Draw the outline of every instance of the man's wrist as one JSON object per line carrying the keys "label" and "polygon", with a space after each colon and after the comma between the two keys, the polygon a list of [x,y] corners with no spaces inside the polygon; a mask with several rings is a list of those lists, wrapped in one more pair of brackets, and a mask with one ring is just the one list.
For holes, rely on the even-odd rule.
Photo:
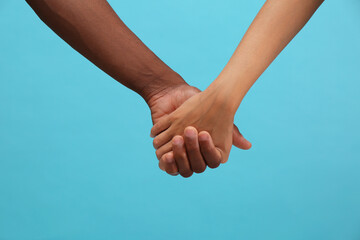
{"label": "man's wrist", "polygon": [[138,92],[141,97],[148,103],[153,97],[168,89],[173,88],[180,85],[187,85],[187,84],[181,76],[173,70],[169,69],[169,70],[157,75],[152,77],[151,80],[147,79],[147,84],[142,87]]}

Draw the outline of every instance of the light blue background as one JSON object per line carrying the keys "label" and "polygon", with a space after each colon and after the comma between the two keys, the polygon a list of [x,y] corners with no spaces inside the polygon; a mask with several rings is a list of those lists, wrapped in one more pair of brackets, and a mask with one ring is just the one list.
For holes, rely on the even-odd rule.
{"label": "light blue background", "polygon": [[[242,131],[253,143],[253,149],[249,151],[233,149],[228,163],[215,170],[208,170],[203,174],[186,179],[169,176],[159,170],[149,135],[151,124],[149,110],[142,99],[106,75],[73,50],[42,23],[24,1],[0,1],[0,240],[54,239],[241,239],[304,239],[351,240],[360,239],[360,111],[359,107],[360,97],[360,0],[336,1],[327,0],[310,22],[269,68],[251,90],[238,111],[236,122]],[[220,72],[264,1],[148,0],[121,1],[111,0],[111,4],[127,25],[159,56],[190,83],[204,89]]]}

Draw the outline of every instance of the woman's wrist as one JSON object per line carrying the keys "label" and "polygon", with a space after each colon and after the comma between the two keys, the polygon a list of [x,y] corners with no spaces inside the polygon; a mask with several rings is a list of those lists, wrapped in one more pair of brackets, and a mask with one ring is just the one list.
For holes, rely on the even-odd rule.
{"label": "woman's wrist", "polygon": [[213,82],[204,92],[209,92],[209,96],[210,95],[216,96],[217,100],[223,104],[223,107],[228,109],[234,116],[243,99],[248,89],[244,85],[243,87],[241,79],[238,79],[233,76],[219,75],[219,77],[213,81]]}
{"label": "woman's wrist", "polygon": [[242,98],[238,93],[231,88],[231,85],[224,81],[221,81],[217,79],[203,92],[205,93],[207,97],[212,98],[215,106],[213,107],[220,107],[224,109],[230,114],[235,115],[236,112],[241,102]]}

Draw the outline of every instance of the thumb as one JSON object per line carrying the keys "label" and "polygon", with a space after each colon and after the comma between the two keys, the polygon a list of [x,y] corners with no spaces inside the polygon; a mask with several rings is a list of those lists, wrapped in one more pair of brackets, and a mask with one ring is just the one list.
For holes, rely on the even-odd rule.
{"label": "thumb", "polygon": [[233,132],[233,145],[240,149],[247,150],[251,148],[252,146],[252,144],[246,139],[243,136],[240,132],[237,126],[234,123]]}

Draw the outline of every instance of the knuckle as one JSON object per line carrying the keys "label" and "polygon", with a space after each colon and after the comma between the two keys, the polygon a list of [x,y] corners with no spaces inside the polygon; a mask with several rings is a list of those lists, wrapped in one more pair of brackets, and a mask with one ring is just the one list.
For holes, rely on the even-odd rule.
{"label": "knuckle", "polygon": [[176,170],[173,170],[175,169],[168,167],[170,168],[166,168],[166,172],[171,175],[173,175],[177,174]]}
{"label": "knuckle", "polygon": [[158,147],[159,142],[158,138],[155,138],[153,141],[153,147],[157,149]]}
{"label": "knuckle", "polygon": [[165,157],[163,154],[162,156],[160,155],[158,156],[159,162],[162,162],[160,163],[165,164]]}
{"label": "knuckle", "polygon": [[159,124],[158,123],[156,124],[151,128],[151,132],[152,134],[156,134],[158,132]]}
{"label": "knuckle", "polygon": [[151,134],[155,134],[156,132],[156,125],[154,125],[151,129],[150,133],[151,131]]}
{"label": "knuckle", "polygon": [[188,170],[186,171],[180,172],[180,175],[185,178],[188,178],[192,176],[193,174],[194,173],[190,170]]}
{"label": "knuckle", "polygon": [[159,167],[162,171],[165,171],[164,165],[160,160],[158,165]]}
{"label": "knuckle", "polygon": [[213,169],[219,167],[220,166],[220,162],[222,161],[219,160],[217,161],[213,161],[215,162],[208,163],[209,168]]}
{"label": "knuckle", "polygon": [[174,114],[172,114],[168,116],[166,120],[167,123],[170,124],[171,124],[176,121],[178,117]]}
{"label": "knuckle", "polygon": [[205,171],[206,167],[206,165],[204,164],[202,165],[200,165],[196,167],[193,169],[195,173],[203,173]]}
{"label": "knuckle", "polygon": [[157,157],[158,160],[163,161],[164,161],[164,155],[163,157],[161,151],[157,150],[156,149],[155,153]]}

